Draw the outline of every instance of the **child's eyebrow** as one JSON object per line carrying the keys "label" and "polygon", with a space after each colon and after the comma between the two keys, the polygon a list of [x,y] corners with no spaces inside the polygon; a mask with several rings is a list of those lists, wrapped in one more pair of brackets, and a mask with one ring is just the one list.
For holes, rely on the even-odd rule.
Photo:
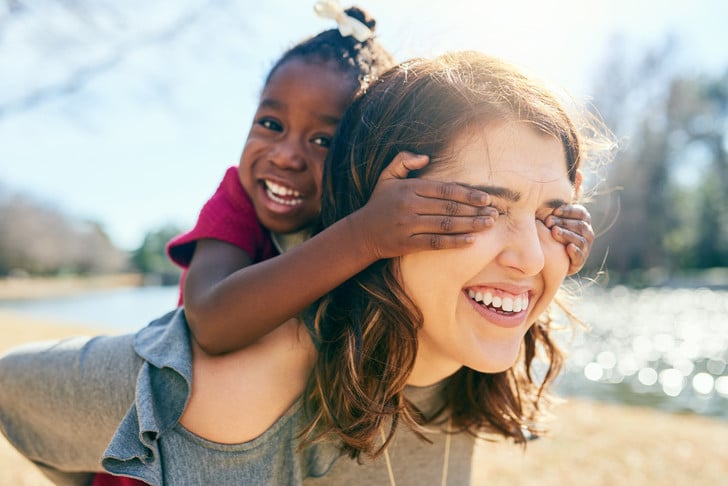
{"label": "child's eyebrow", "polygon": [[264,98],[260,100],[259,107],[262,107],[274,109],[281,109],[285,108],[285,104],[278,101],[274,99],[268,98]]}
{"label": "child's eyebrow", "polygon": [[[459,183],[462,186],[486,192],[492,196],[514,202],[518,202],[521,198],[521,193],[505,187],[497,186],[488,186],[474,185]],[[567,203],[565,201],[558,198],[556,198],[545,201],[544,206],[555,209]]]}
{"label": "child's eyebrow", "polygon": [[[259,108],[261,107],[270,109],[275,110],[285,110],[288,106],[284,103],[275,99],[267,98],[263,98],[259,104]],[[315,113],[310,113],[322,122],[326,124],[337,126],[340,121],[340,116],[336,116],[322,113]]]}
{"label": "child's eyebrow", "polygon": [[338,125],[340,121],[340,117],[331,115],[323,114],[314,114],[323,122],[332,125],[338,126]]}

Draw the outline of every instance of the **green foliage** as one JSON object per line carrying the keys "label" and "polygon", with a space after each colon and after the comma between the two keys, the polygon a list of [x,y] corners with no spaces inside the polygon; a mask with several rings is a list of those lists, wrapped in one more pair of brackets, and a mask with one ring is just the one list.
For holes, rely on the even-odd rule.
{"label": "green foliage", "polygon": [[148,232],[145,237],[142,244],[137,250],[133,252],[132,261],[135,267],[141,272],[147,274],[154,274],[163,278],[163,280],[176,280],[181,273],[179,268],[166,256],[165,249],[167,242],[173,237],[181,233],[180,229],[172,225],[168,225],[158,229]]}
{"label": "green foliage", "polygon": [[695,267],[706,268],[728,266],[728,197],[726,193],[728,187],[721,187],[720,179],[710,170],[700,187],[700,207],[697,212],[698,222],[697,240],[695,245],[696,259]]}

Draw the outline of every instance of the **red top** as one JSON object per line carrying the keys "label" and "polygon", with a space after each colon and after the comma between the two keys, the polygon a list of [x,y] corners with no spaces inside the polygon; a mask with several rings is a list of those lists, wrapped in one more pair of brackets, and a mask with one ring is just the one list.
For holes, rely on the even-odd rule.
{"label": "red top", "polygon": [[187,269],[191,261],[197,241],[201,239],[214,239],[226,242],[239,247],[247,253],[254,263],[270,258],[277,254],[269,233],[258,221],[252,202],[239,181],[237,167],[232,167],[227,169],[223,179],[215,193],[202,208],[196,224],[193,229],[174,238],[167,244],[167,253],[171,260],[184,269],[180,282],[180,293],[179,304],[182,305],[182,292]]}
{"label": "red top", "polygon": [[146,482],[128,477],[116,476],[106,473],[96,473],[91,486],[148,486]]}
{"label": "red top", "polygon": [[[179,306],[183,301],[184,279],[195,249],[196,242],[200,239],[209,238],[223,241],[239,247],[245,251],[255,263],[278,255],[269,233],[258,221],[251,201],[238,179],[237,167],[230,167],[226,172],[223,179],[215,193],[202,208],[196,224],[193,229],[174,238],[167,244],[167,253],[171,260],[184,269],[180,281]],[[144,486],[147,484],[140,480],[103,473],[97,473],[91,486]]]}

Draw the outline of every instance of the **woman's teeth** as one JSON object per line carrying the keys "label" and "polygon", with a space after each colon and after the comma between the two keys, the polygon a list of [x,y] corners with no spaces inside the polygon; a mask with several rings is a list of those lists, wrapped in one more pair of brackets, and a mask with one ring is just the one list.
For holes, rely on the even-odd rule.
{"label": "woman's teeth", "polygon": [[266,193],[269,198],[277,203],[290,206],[294,206],[302,203],[303,199],[302,200],[303,195],[298,191],[284,186],[271,181],[265,180]]}
{"label": "woman's teeth", "polygon": [[469,297],[473,300],[484,306],[488,306],[506,312],[519,312],[528,308],[529,301],[527,295],[513,297],[505,296],[495,296],[489,291],[485,291],[485,292],[469,290],[468,293]]}

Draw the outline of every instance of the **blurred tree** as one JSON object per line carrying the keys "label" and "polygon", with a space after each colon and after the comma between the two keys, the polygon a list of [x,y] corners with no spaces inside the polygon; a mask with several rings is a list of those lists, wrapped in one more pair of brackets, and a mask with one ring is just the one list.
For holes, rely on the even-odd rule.
{"label": "blurred tree", "polygon": [[[80,91],[95,79],[118,68],[133,54],[147,47],[172,41],[188,32],[203,16],[215,13],[232,16],[228,8],[230,0],[190,0],[176,3],[178,15],[161,19],[155,11],[156,4],[137,0],[134,5],[128,1],[123,6],[111,1],[85,0],[45,0],[39,1],[7,0],[0,4],[0,46],[6,37],[23,36],[25,43],[32,45],[36,66],[31,70],[36,75],[20,79],[18,83],[4,86],[4,92],[0,94],[0,119],[29,110]],[[43,70],[42,75],[38,75],[39,68]]]}
{"label": "blurred tree", "polygon": [[15,272],[37,275],[50,275],[63,273],[80,274],[112,273],[127,270],[128,260],[126,253],[116,248],[98,223],[74,219],[47,205],[21,194],[12,193],[4,187],[0,199],[0,275],[6,275]]}
{"label": "blurred tree", "polygon": [[[669,39],[634,62],[629,61],[623,44],[614,41],[597,86],[594,103],[608,124],[625,143],[609,171],[609,184],[619,189],[613,194],[618,200],[619,211],[612,228],[597,240],[588,265],[593,269],[600,264],[608,249],[607,268],[621,280],[648,270],[660,269],[667,275],[692,267],[705,268],[728,265],[728,173],[726,129],[728,125],[728,70],[722,78],[688,76],[674,70],[669,63],[675,43]],[[594,209],[600,215],[614,201],[602,202]]]}
{"label": "blurred tree", "polygon": [[180,229],[170,224],[159,229],[148,232],[145,237],[142,244],[133,254],[132,260],[136,268],[143,273],[155,275],[161,279],[161,283],[166,284],[177,284],[181,271],[166,255],[165,251],[165,247],[168,241],[173,237],[181,233]]}
{"label": "blurred tree", "polygon": [[[632,52],[628,41],[617,36],[612,41],[602,67],[597,73],[594,92],[594,104],[608,125],[619,139],[622,146],[614,162],[608,169],[609,186],[619,188],[612,195],[613,201],[600,201],[601,206],[608,205],[610,210],[617,208],[618,214],[610,214],[613,226],[596,240],[589,264],[591,268],[601,264],[605,254],[610,254],[606,266],[623,278],[633,269],[649,268],[664,260],[662,240],[667,223],[667,215],[673,211],[671,200],[666,189],[667,171],[666,162],[667,144],[664,127],[666,121],[664,112],[661,108],[664,104],[665,88],[669,82],[669,71],[667,64],[675,43],[670,39],[634,60],[629,57]],[[598,205],[594,212],[598,214],[607,211]],[[602,228],[596,227],[598,234]]]}

